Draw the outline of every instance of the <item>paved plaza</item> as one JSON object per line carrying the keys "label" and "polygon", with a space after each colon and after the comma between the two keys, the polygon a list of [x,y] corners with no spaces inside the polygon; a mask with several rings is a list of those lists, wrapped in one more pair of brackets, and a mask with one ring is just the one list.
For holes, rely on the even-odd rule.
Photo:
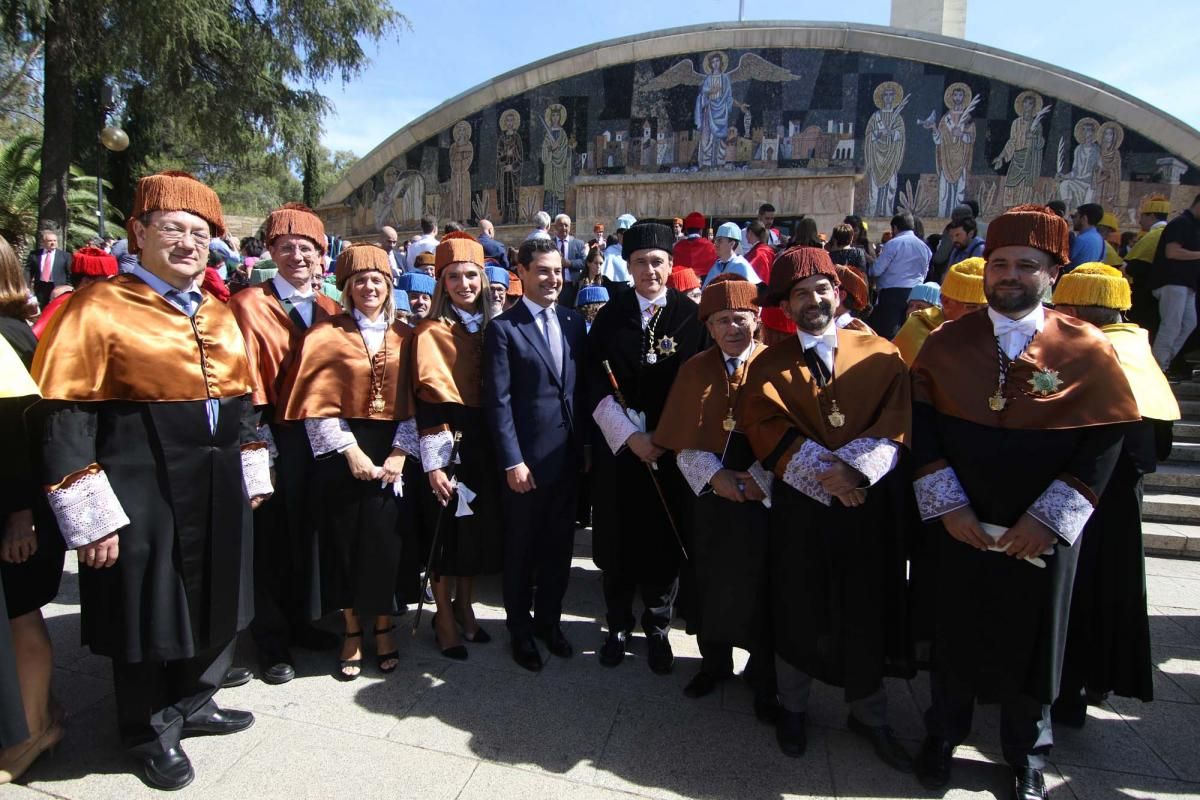
{"label": "paved plaza", "polygon": [[[681,692],[700,664],[695,639],[675,631],[676,669],[670,677],[654,676],[645,665],[644,639],[635,639],[632,657],[616,670],[601,667],[594,653],[602,640],[600,576],[588,557],[588,535],[580,532],[563,628],[578,652],[570,661],[550,658],[541,674],[527,673],[509,659],[497,581],[483,582],[481,617],[495,637],[493,644],[470,646],[469,662],[451,662],[438,655],[427,625],[411,640],[411,614],[401,618],[401,666],[386,679],[370,665],[356,682],[341,683],[330,677],[334,654],[296,651],[298,679],[278,688],[257,681],[217,695],[222,705],[253,710],[258,720],[251,730],[234,736],[190,739],[185,744],[198,777],[180,796],[245,800],[331,798],[451,800],[673,798],[921,798],[938,797],[878,762],[866,744],[847,732],[841,694],[824,688],[813,695],[807,756],[800,760],[785,758],[776,748],[772,729],[755,721],[748,687],[736,677],[706,699],[689,701]],[[1200,798],[1200,561],[1152,558],[1148,563],[1157,702],[1148,705],[1118,698],[1091,710],[1085,730],[1060,730],[1047,776],[1052,798]],[[72,555],[58,603],[46,607],[56,650],[55,692],[70,713],[68,738],[29,772],[20,786],[0,787],[2,800],[31,800],[48,796],[84,800],[162,796],[142,784],[117,742],[109,662],[80,648],[77,585]],[[1008,798],[1008,770],[999,764],[997,715],[985,707],[976,716],[975,732],[958,754],[950,798]],[[912,682],[891,681],[889,690],[894,727],[914,752],[923,734],[919,711],[928,701],[924,676]]]}

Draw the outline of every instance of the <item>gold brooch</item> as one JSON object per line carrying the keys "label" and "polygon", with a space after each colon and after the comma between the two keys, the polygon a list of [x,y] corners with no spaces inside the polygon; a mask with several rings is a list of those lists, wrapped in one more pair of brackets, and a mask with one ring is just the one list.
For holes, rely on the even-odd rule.
{"label": "gold brooch", "polygon": [[1059,372],[1055,370],[1045,369],[1034,373],[1032,377],[1028,381],[1034,393],[1040,396],[1045,397],[1058,391],[1064,382],[1059,378]]}

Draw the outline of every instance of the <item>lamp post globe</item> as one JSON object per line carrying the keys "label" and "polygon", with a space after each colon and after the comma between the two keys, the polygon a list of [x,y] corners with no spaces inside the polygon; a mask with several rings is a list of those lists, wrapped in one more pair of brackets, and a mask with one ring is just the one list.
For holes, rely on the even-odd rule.
{"label": "lamp post globe", "polygon": [[120,152],[126,150],[131,142],[128,135],[121,127],[111,126],[106,126],[100,133],[99,137],[100,141],[105,148],[114,152]]}

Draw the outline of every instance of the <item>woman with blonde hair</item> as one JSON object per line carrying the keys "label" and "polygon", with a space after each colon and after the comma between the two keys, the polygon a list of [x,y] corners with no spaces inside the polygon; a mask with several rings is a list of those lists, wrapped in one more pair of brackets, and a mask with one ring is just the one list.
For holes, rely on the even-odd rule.
{"label": "woman with blonde hair", "polygon": [[[430,578],[437,609],[433,623],[439,648],[448,659],[464,660],[469,656],[458,635],[472,643],[487,643],[491,637],[476,621],[472,604],[473,576],[500,572],[503,557],[499,502],[499,470],[481,408],[483,331],[491,319],[482,245],[466,233],[445,235],[435,251],[436,286],[431,312],[415,329],[414,388],[422,465],[437,505],[428,519],[435,519],[436,542],[429,542],[432,568]],[[454,459],[456,435],[460,437]]]}
{"label": "woman with blonde hair", "polygon": [[363,620],[373,620],[378,669],[389,674],[399,663],[391,618],[402,550],[402,529],[408,513],[409,493],[420,490],[416,484],[406,487],[402,477],[409,457],[417,453],[411,386],[413,333],[406,324],[395,321],[392,274],[386,252],[374,245],[358,244],[343,250],[336,262],[337,288],[342,291],[344,313],[318,322],[307,332],[281,391],[282,419],[303,422],[317,463],[317,512],[321,605],[322,614],[340,609],[345,621],[344,641],[335,678],[355,680],[362,670],[361,642]]}

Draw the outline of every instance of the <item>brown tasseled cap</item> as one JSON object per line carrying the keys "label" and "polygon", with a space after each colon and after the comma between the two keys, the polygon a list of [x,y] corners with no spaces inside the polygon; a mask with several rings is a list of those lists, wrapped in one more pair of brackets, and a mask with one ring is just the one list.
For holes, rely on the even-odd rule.
{"label": "brown tasseled cap", "polygon": [[835,266],[842,288],[856,305],[854,310],[863,311],[869,306],[869,295],[867,282],[856,268],[842,265]]}
{"label": "brown tasseled cap", "polygon": [[440,279],[441,274],[445,267],[451,263],[466,262],[477,264],[482,271],[484,264],[484,252],[481,244],[468,233],[456,231],[445,235],[438,244],[435,253],[435,276]]}
{"label": "brown tasseled cap", "polygon": [[337,259],[335,267],[335,278],[336,288],[340,291],[344,290],[347,283],[353,275],[363,272],[374,271],[380,272],[387,280],[391,284],[393,277],[390,265],[386,251],[374,244],[368,243],[356,243],[343,250]]}
{"label": "brown tasseled cap", "polygon": [[757,286],[738,276],[726,274],[718,277],[703,290],[699,310],[699,318],[703,321],[718,312],[726,310],[749,311],[757,311],[756,301],[758,296]]}
{"label": "brown tasseled cap", "polygon": [[1070,262],[1069,227],[1064,220],[1045,206],[1034,204],[1015,206],[988,224],[984,258],[988,258],[994,250],[1007,246],[1030,246],[1050,254],[1056,264],[1062,265]]}
{"label": "brown tasseled cap", "polygon": [[326,238],[324,226],[320,218],[306,205],[296,202],[289,202],[269,214],[264,224],[265,240],[268,248],[277,237],[285,235],[297,235],[310,239],[323,255],[326,250]]}
{"label": "brown tasseled cap", "polygon": [[157,211],[186,211],[202,218],[209,223],[214,236],[220,237],[226,233],[220,200],[214,191],[187,172],[177,171],[167,171],[142,178],[138,183],[135,192],[132,209],[126,225],[129,252],[135,254],[140,251],[131,223],[147,213]]}
{"label": "brown tasseled cap", "polygon": [[775,305],[786,299],[795,283],[818,274],[827,277],[835,285],[839,284],[839,276],[828,254],[824,249],[817,247],[798,246],[790,249],[779,255],[772,264],[767,296],[764,300],[765,305]]}

